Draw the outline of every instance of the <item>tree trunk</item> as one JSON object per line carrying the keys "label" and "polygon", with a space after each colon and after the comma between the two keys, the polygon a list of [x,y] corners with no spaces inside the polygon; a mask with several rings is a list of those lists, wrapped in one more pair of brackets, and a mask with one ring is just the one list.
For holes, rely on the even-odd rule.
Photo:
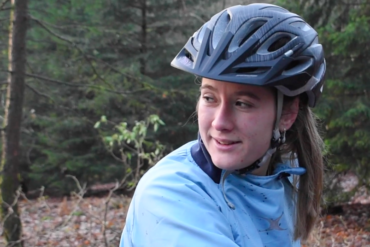
{"label": "tree trunk", "polygon": [[1,178],[1,214],[4,230],[4,235],[7,242],[13,246],[23,246],[21,239],[21,223],[19,215],[17,202],[18,198],[18,190],[20,183],[19,165],[20,147],[20,131],[22,116],[22,111],[24,94],[26,55],[26,37],[28,18],[28,0],[11,0],[12,8],[10,17],[9,40],[9,70],[7,96],[4,121],[4,125],[2,131],[2,146],[3,144],[1,167],[3,171]]}
{"label": "tree trunk", "polygon": [[147,45],[147,5],[146,0],[142,0],[141,3],[141,36],[140,40],[141,44],[141,50],[140,48],[141,53],[140,64],[140,70],[141,74],[145,75],[146,73],[146,65]]}

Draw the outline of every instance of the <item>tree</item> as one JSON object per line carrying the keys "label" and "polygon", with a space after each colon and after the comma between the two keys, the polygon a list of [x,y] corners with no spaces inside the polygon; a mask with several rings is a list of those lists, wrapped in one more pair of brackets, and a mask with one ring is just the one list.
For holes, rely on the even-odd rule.
{"label": "tree", "polygon": [[9,35],[9,68],[8,85],[4,123],[2,131],[2,157],[1,166],[2,170],[1,183],[1,215],[4,226],[4,233],[6,241],[11,242],[16,242],[11,246],[22,246],[21,237],[21,222],[19,216],[17,200],[19,192],[18,191],[20,183],[19,165],[20,149],[19,145],[20,141],[20,130],[21,126],[23,101],[25,78],[26,56],[26,37],[28,18],[28,0],[11,0],[11,9]]}
{"label": "tree", "polygon": [[359,178],[359,186],[365,185],[370,186],[369,176],[370,172],[370,155],[369,151],[370,145],[370,101],[369,94],[370,86],[369,82],[370,76],[369,66],[370,50],[370,36],[369,32],[370,18],[370,0],[350,0],[338,1],[328,0],[294,1],[279,1],[303,17],[318,30],[320,39],[325,49],[327,66],[326,82],[322,99],[315,110],[322,122],[325,132],[324,138],[328,149],[329,168],[336,173],[342,173],[348,171],[354,172]]}
{"label": "tree", "polygon": [[[67,193],[72,189],[66,175],[76,176],[80,181],[90,184],[97,182],[107,182],[124,175],[125,171],[120,164],[110,157],[93,125],[103,115],[115,123],[126,121],[129,127],[134,126],[136,120],[143,119],[152,114],[158,114],[168,124],[151,138],[158,139],[169,148],[178,146],[188,140],[196,138],[196,127],[191,123],[183,127],[190,115],[194,112],[197,89],[189,90],[189,82],[194,80],[193,76],[184,74],[170,67],[169,63],[194,30],[202,24],[199,19],[203,16],[199,0],[185,1],[170,0],[152,1],[104,1],[98,0],[90,1],[88,5],[78,0],[67,1],[50,0],[32,2],[30,10],[31,19],[28,40],[27,89],[24,126],[22,170],[32,190],[42,186],[59,193]],[[198,18],[188,18],[188,14],[195,14]],[[182,2],[186,2],[185,8]]]}
{"label": "tree", "polygon": [[328,25],[324,26],[321,30],[321,34],[326,45],[328,65],[328,77],[326,89],[325,101],[318,110],[318,114],[323,118],[326,130],[326,141],[330,152],[332,165],[334,169],[341,172],[349,170],[355,172],[359,179],[359,186],[365,185],[370,186],[370,155],[369,151],[370,145],[370,100],[369,93],[370,87],[369,83],[370,75],[368,68],[370,55],[370,31],[369,27],[370,23],[370,5],[364,2],[353,5],[349,4],[345,6],[341,6],[344,10],[341,15],[336,18]]}
{"label": "tree", "polygon": [[[22,142],[20,168],[24,182],[30,191],[34,191],[44,185],[47,192],[68,194],[75,185],[66,175],[73,175],[83,183],[109,182],[124,175],[125,171],[110,155],[101,141],[98,131],[93,128],[95,122],[103,115],[115,123],[126,122],[130,128],[134,126],[137,119],[145,119],[152,114],[158,115],[167,124],[150,138],[157,139],[167,147],[167,152],[196,137],[197,129],[195,118],[190,118],[194,112],[198,90],[196,86],[190,86],[195,77],[173,69],[169,64],[194,31],[198,28],[216,12],[225,6],[227,1],[173,0],[113,0],[109,1],[91,0],[88,4],[79,0],[64,1],[56,0],[30,1],[30,18],[27,36],[27,59],[26,72],[27,80],[21,138]],[[3,62],[0,58],[0,66],[4,67]]]}

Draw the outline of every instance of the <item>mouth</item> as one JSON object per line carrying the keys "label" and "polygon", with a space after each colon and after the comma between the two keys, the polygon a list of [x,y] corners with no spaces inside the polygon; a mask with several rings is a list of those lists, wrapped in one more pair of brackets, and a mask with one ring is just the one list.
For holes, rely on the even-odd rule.
{"label": "mouth", "polygon": [[218,144],[228,146],[233,145],[238,143],[242,143],[239,141],[224,140],[214,139]]}

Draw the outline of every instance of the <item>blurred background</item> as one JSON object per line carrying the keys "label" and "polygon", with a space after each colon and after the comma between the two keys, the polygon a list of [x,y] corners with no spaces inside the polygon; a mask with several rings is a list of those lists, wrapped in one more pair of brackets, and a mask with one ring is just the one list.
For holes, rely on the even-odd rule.
{"label": "blurred background", "polygon": [[[0,7],[0,119],[2,123],[2,160],[1,165],[2,209],[3,237],[13,243],[4,241],[4,246],[27,246],[27,238],[19,241],[15,235],[6,231],[10,206],[21,215],[38,203],[53,198],[59,213],[75,198],[83,199],[89,197],[116,199],[116,210],[123,211],[127,207],[118,199],[129,200],[140,177],[161,157],[185,143],[197,137],[197,120],[194,114],[198,91],[195,77],[172,68],[170,63],[191,35],[207,20],[222,9],[237,4],[248,4],[256,1],[220,0],[42,0],[35,1],[17,0],[1,0]],[[315,109],[326,145],[326,186],[323,204],[324,213],[344,214],[342,205],[368,203],[366,195],[369,187],[370,163],[370,24],[370,0],[279,0],[275,1],[257,1],[278,4],[300,15],[319,32],[319,38],[325,49],[328,68],[323,96]],[[95,243],[81,241],[66,243],[66,246],[118,246],[118,233],[110,238],[106,236]],[[369,232],[368,215],[364,215],[362,231]],[[25,5],[29,9],[22,21],[16,22],[17,13],[24,13]],[[6,133],[11,127],[21,132],[19,138]],[[34,246],[49,246],[50,242],[44,241],[38,245],[32,242]],[[119,233],[124,224],[124,212],[121,222],[117,227]],[[18,77],[13,72],[19,68],[25,68]],[[17,109],[24,114],[10,114]],[[109,224],[104,225],[103,229],[104,235]],[[77,212],[71,209],[66,215]],[[19,140],[19,147],[12,145]],[[24,226],[25,231],[33,231]]]}

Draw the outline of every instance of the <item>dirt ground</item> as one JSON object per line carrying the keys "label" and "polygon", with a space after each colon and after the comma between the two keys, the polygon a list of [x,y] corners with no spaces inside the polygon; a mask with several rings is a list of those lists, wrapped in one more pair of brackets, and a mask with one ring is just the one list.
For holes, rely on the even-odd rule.
{"label": "dirt ground", "polygon": [[[77,247],[85,247],[90,246],[103,247],[110,246],[118,247],[120,235],[124,226],[125,218],[125,214],[129,202],[129,198],[121,197],[113,197],[106,211],[105,212],[106,198],[84,198],[82,201],[61,199],[42,199],[30,201],[21,200],[20,206],[22,217],[24,246]],[[370,247],[370,204],[352,204],[343,206],[339,211],[339,214],[330,214],[322,216],[309,241],[301,245],[305,247]],[[6,246],[0,237],[0,246]]]}
{"label": "dirt ground", "polygon": [[[118,247],[121,233],[125,223],[126,214],[130,201],[130,197],[120,196],[91,197],[83,198],[77,194],[70,198],[55,198],[41,197],[36,200],[29,200],[20,198],[19,204],[23,229],[23,241],[25,247],[89,247]],[[322,216],[308,241],[302,243],[302,247],[370,247],[370,194],[366,191],[361,191],[347,203],[343,205],[339,205]],[[0,236],[0,247],[6,247],[4,239]],[[0,225],[0,233],[2,232],[1,223]],[[344,181],[350,181],[350,178]]]}

